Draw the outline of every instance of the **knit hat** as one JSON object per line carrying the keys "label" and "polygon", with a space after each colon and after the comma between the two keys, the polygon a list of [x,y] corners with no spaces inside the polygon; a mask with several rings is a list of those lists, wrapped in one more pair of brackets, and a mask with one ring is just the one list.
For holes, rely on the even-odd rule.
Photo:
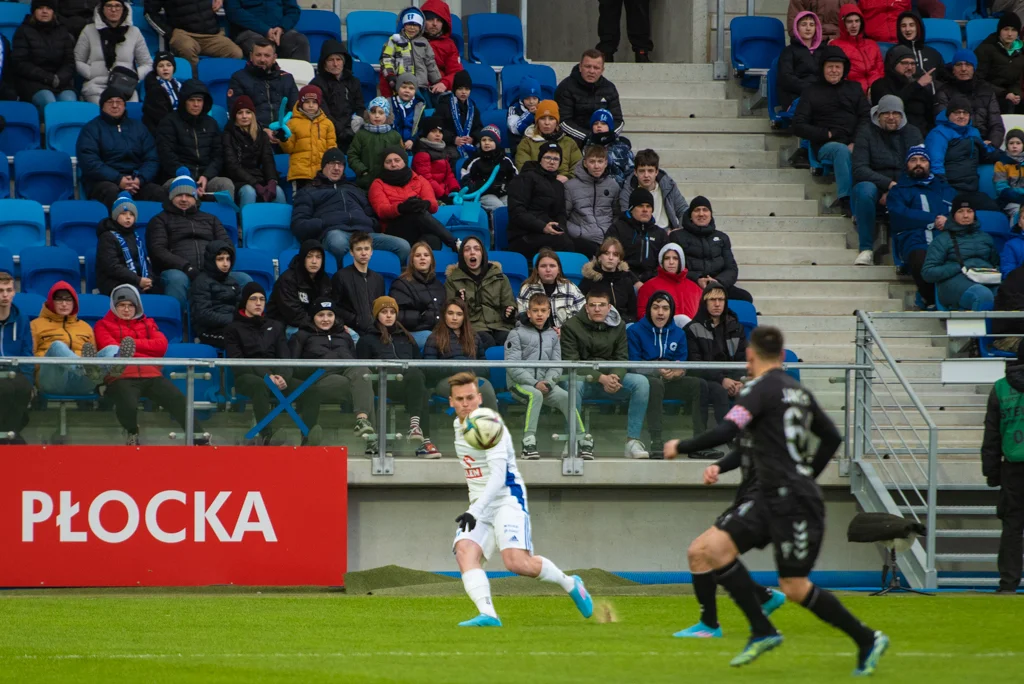
{"label": "knit hat", "polygon": [[176,171],[176,176],[171,182],[168,193],[169,199],[173,200],[176,196],[185,194],[186,195],[197,196],[197,187],[196,182],[192,179],[188,168],[181,166]]}
{"label": "knit hat", "polygon": [[102,92],[99,99],[99,105],[101,109],[108,100],[116,97],[126,101],[125,94],[118,88],[107,87]]}
{"label": "knit hat", "polygon": [[[997,26],[997,32],[998,32],[1007,27],[1013,28],[1020,34],[1022,24],[1020,18],[1015,12],[1011,11],[1003,14],[1003,15],[999,20]],[[35,6],[33,2],[33,10]]]}
{"label": "knit hat", "polygon": [[158,51],[155,56],[153,62],[154,69],[158,66],[160,62],[165,61],[169,62],[175,69],[177,65],[175,57],[170,51],[163,50],[165,51]]}
{"label": "knit hat", "polygon": [[110,300],[110,310],[116,314],[116,310],[117,304],[123,301],[129,301],[135,305],[135,313],[132,319],[137,319],[142,318],[144,314],[141,297],[139,292],[133,285],[127,284],[122,284],[117,286],[111,291]]}
{"label": "knit hat", "polygon": [[390,116],[391,112],[390,104],[387,98],[378,96],[372,99],[367,106],[367,112],[375,108],[379,108],[383,110],[386,116]]}
{"label": "knit hat", "polygon": [[974,210],[976,209],[971,194],[967,193],[958,193],[954,198],[949,214],[954,215],[959,209],[963,209],[965,208]]}
{"label": "knit hat", "polygon": [[306,85],[299,90],[299,101],[301,102],[310,98],[315,99],[318,105],[322,105],[323,99],[323,95],[321,89],[314,85]]}
{"label": "knit hat", "polygon": [[596,122],[603,122],[608,126],[610,130],[614,130],[615,126],[614,118],[610,111],[606,109],[597,109],[592,115],[590,119],[591,129]]}
{"label": "knit hat", "polygon": [[432,115],[422,119],[419,128],[422,135],[425,135],[430,132],[437,129],[443,129],[442,123],[440,117]]}
{"label": "knit hat", "polygon": [[41,7],[47,7],[52,10],[56,11],[57,7],[57,0],[32,0],[31,2],[30,11],[33,12],[37,9]]}
{"label": "knit hat", "polygon": [[399,309],[398,305],[395,299],[389,296],[381,296],[374,300],[372,307],[372,315],[375,321],[383,308],[393,308],[397,313]]}
{"label": "knit hat", "polygon": [[[687,213],[692,214],[693,210],[699,207],[707,208],[713,215],[713,210],[710,202],[705,196],[697,196],[693,198],[688,207]],[[653,193],[652,195],[651,194],[653,200]]]}
{"label": "knit hat", "polygon": [[460,88],[465,88],[472,89],[473,83],[469,72],[463,69],[455,74],[454,76],[451,90],[454,92]]}
{"label": "knit hat", "polygon": [[521,79],[519,86],[519,91],[518,96],[520,100],[524,99],[527,97],[537,97],[539,100],[542,96],[541,87],[539,81],[532,77],[526,76]]}
{"label": "knit hat", "polygon": [[252,99],[247,95],[239,95],[234,101],[231,108],[231,117],[232,121],[237,117],[237,113],[242,109],[246,109],[254,113],[256,108]]}
{"label": "knit hat", "polygon": [[537,161],[540,161],[546,153],[557,153],[560,159],[564,156],[561,147],[556,143],[548,141],[544,143],[538,148]]}
{"label": "knit hat", "polygon": [[560,121],[560,115],[557,103],[553,100],[541,100],[538,104],[535,113],[535,119],[538,120],[546,116],[550,116]]}
{"label": "knit hat", "polygon": [[338,147],[332,147],[323,154],[321,161],[321,170],[330,163],[336,162],[342,164],[342,166],[346,166],[346,159],[344,154]]}
{"label": "knit hat", "polygon": [[266,292],[262,285],[255,281],[252,281],[244,286],[242,289],[239,301],[239,308],[244,310],[247,302],[250,297],[257,293],[266,296]]}
{"label": "knit hat", "polygon": [[425,20],[424,14],[417,7],[409,7],[403,11],[399,18],[399,22],[400,26],[411,23],[418,25],[422,28],[424,26]]}
{"label": "knit hat", "polygon": [[951,61],[950,62],[951,66],[961,62],[966,62],[972,65],[976,70],[978,63],[977,57],[973,51],[965,48],[961,48],[955,52]]}
{"label": "knit hat", "polygon": [[891,65],[895,65],[900,61],[906,58],[914,58],[914,52],[908,47],[904,45],[896,45],[887,52],[886,59]]}
{"label": "knit hat", "polygon": [[501,142],[501,136],[500,131],[496,125],[491,124],[486,126],[480,131],[479,136],[481,138],[487,137],[493,140],[495,144],[500,146]]}
{"label": "knit hat", "polygon": [[129,192],[125,191],[120,193],[112,204],[111,213],[111,218],[116,220],[121,213],[128,212],[132,214],[138,220],[138,212],[132,196]]}
{"label": "knit hat", "polygon": [[383,166],[384,161],[392,154],[398,155],[405,161],[408,167],[409,157],[409,153],[401,146],[396,145],[394,146],[389,146],[383,149],[380,157],[381,165]]}
{"label": "knit hat", "polygon": [[922,157],[930,163],[931,161],[929,153],[924,145],[917,145],[909,148],[905,160],[907,163],[913,156]]}
{"label": "knit hat", "polygon": [[897,112],[905,116],[905,111],[903,101],[896,95],[889,94],[881,97],[873,109],[872,114],[877,114]]}
{"label": "knit hat", "polygon": [[968,112],[972,112],[971,102],[964,95],[956,94],[950,98],[945,111],[947,117],[957,110],[963,110]]}
{"label": "knit hat", "polygon": [[1014,128],[1005,135],[1004,140],[1004,146],[1011,138],[1015,138],[1024,142],[1024,130]]}
{"label": "knit hat", "polygon": [[418,89],[418,85],[414,76],[411,72],[404,72],[397,76],[395,82],[395,91],[397,96],[397,91],[402,85],[407,83]]}
{"label": "knit hat", "polygon": [[331,299],[317,298],[311,302],[307,310],[309,317],[312,318],[321,311],[333,311],[337,316],[336,305]]}
{"label": "knit hat", "polygon": [[[629,210],[633,209],[639,205],[644,204],[654,207],[654,198],[651,192],[641,187],[637,187],[630,195],[629,200]],[[693,205],[691,203],[691,211]]]}

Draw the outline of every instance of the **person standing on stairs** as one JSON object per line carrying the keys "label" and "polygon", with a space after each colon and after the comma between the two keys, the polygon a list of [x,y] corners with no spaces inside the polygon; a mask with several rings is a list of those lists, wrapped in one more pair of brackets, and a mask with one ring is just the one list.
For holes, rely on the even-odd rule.
{"label": "person standing on stairs", "polygon": [[624,4],[626,12],[627,34],[635,56],[635,63],[651,63],[649,54],[654,47],[651,35],[650,0],[599,0],[599,14],[598,25],[599,43],[595,48],[603,53],[606,63],[614,62],[614,55],[621,41],[620,24],[621,12]]}
{"label": "person standing on stairs", "polygon": [[1021,581],[1024,552],[1024,443],[1020,438],[1024,417],[1020,409],[1024,402],[1024,345],[1020,345],[1016,361],[1007,360],[1005,377],[998,380],[990,392],[987,405],[983,441],[981,449],[982,472],[989,487],[1000,488],[996,514],[1002,523],[1002,531],[997,559],[999,578],[998,593],[1016,593]]}

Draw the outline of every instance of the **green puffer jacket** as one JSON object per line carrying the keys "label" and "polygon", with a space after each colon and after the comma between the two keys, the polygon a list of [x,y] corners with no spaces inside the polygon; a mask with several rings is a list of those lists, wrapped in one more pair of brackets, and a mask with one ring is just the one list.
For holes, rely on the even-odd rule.
{"label": "green puffer jacket", "polygon": [[[465,300],[468,306],[470,319],[474,332],[481,333],[492,331],[510,331],[515,327],[516,303],[509,279],[505,276],[499,263],[489,262],[487,271],[480,284],[455,264],[449,265],[446,270],[446,294],[448,298],[458,297],[461,290],[465,290]],[[505,311],[510,305],[513,309],[512,316],[506,318]]]}
{"label": "green puffer jacket", "polygon": [[383,161],[382,156],[385,149],[389,147],[403,147],[401,135],[393,129],[383,133],[373,133],[361,127],[356,133],[350,146],[347,157],[349,166],[357,176],[356,184],[364,190],[368,190],[373,181],[378,177],[383,169]]}
{"label": "green puffer jacket", "polygon": [[[628,357],[628,344],[625,326],[617,310],[612,306],[604,322],[598,323],[591,321],[585,308],[581,310],[562,326],[560,340],[563,361],[592,361],[596,360],[617,361],[626,361]],[[622,380],[628,371],[625,367],[601,370],[602,374],[614,373]]]}
{"label": "green puffer jacket", "polygon": [[968,268],[999,268],[999,254],[990,235],[981,231],[977,221],[968,226],[961,226],[950,220],[943,231],[937,231],[928,249],[922,269],[922,278],[928,282],[936,284],[936,293],[941,303],[950,308],[959,308],[959,302],[965,291],[975,283],[961,272],[962,267],[950,233],[955,233],[963,264]]}

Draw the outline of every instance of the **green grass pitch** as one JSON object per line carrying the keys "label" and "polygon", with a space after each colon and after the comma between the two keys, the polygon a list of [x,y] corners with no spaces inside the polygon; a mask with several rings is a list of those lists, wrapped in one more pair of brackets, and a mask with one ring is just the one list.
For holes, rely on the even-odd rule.
{"label": "green grass pitch", "polygon": [[[774,617],[787,642],[746,669],[730,669],[728,662],[744,645],[746,629],[740,615],[720,592],[719,603],[725,639],[709,641],[678,640],[670,634],[695,622],[696,602],[679,587],[604,586],[619,621],[602,624],[582,619],[568,598],[546,590],[527,596],[524,591],[541,585],[501,579],[494,601],[505,626],[499,629],[459,629],[455,624],[476,614],[457,581],[441,581],[428,588],[404,587],[370,596],[314,591],[206,590],[2,592],[0,600],[0,681],[23,682],[510,682],[591,682],[815,683],[848,681],[855,664],[852,643],[799,607],[786,605]],[[947,594],[934,597],[845,595],[842,600],[870,625],[888,632],[893,643],[874,679],[883,682],[942,684],[1024,682],[1024,644],[1020,641],[1024,615],[1019,598]],[[601,588],[591,588],[600,600]]]}

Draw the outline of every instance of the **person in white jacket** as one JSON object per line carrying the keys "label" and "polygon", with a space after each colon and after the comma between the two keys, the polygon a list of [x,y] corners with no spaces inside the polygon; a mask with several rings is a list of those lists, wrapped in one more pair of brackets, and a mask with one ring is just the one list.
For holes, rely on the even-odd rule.
{"label": "person in white jacket", "polygon": [[[74,51],[77,71],[85,80],[81,93],[88,102],[98,103],[101,94],[108,85],[111,71],[116,67],[136,73],[140,83],[152,69],[153,61],[141,31],[133,25],[131,5],[121,0],[101,0],[94,12],[93,22],[85,27],[80,34]],[[138,93],[133,90],[129,98],[127,91],[125,100],[138,101]]]}

